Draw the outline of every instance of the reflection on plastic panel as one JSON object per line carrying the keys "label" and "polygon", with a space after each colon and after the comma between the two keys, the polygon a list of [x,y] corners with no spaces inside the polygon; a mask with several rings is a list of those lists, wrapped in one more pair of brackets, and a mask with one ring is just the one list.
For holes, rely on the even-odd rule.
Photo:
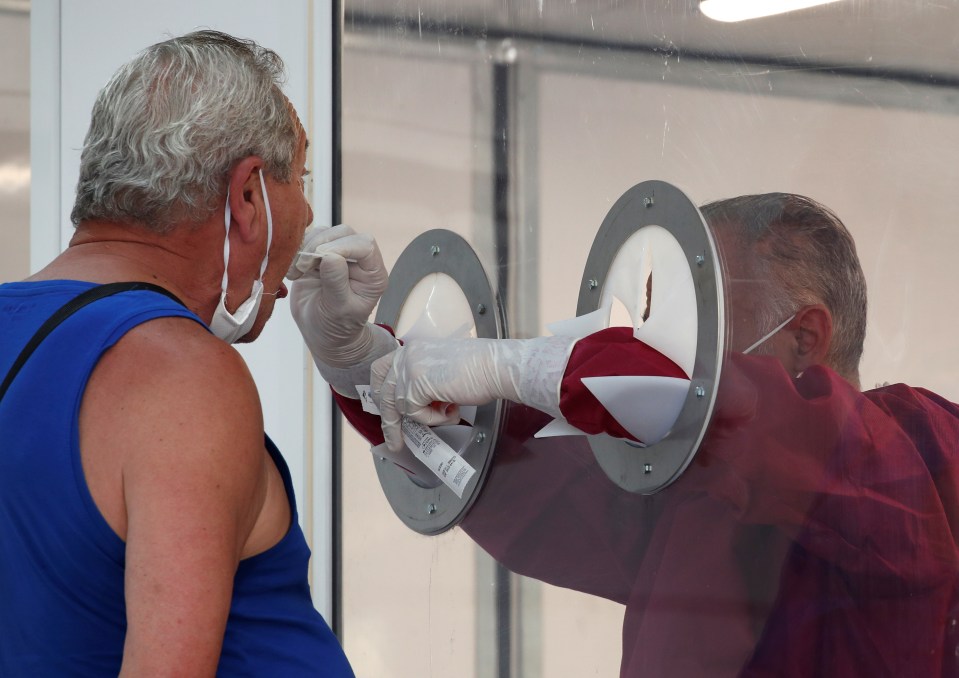
{"label": "reflection on plastic panel", "polygon": [[[959,239],[951,196],[959,182],[959,167],[947,151],[959,143],[953,37],[959,33],[959,11],[945,3],[852,2],[736,25],[717,25],[682,3],[659,6],[613,2],[417,4],[346,2],[347,30],[352,32],[345,65],[359,64],[347,79],[345,159],[353,163],[343,202],[374,234],[408,240],[418,232],[410,224],[454,222],[476,240],[503,238],[503,222],[536,240],[536,257],[515,264],[540,270],[538,298],[526,299],[541,319],[569,318],[579,281],[574,278],[600,218],[624,187],[651,177],[673,178],[701,198],[784,190],[815,197],[840,213],[852,233],[870,286],[870,314],[859,388],[829,366],[784,366],[772,354],[811,328],[794,319],[747,357],[739,354],[798,309],[761,309],[756,295],[809,278],[802,266],[772,282],[729,262],[731,352],[726,355],[714,420],[694,461],[679,480],[660,494],[644,496],[623,491],[609,480],[583,437],[533,438],[550,418],[518,405],[510,405],[486,487],[462,525],[468,535],[512,570],[585,595],[543,595],[542,601],[504,618],[482,604],[493,583],[479,576],[475,600],[447,583],[453,571],[474,574],[458,555],[369,522],[382,545],[355,558],[391,562],[427,549],[407,587],[375,588],[379,599],[347,598],[347,645],[378,653],[370,675],[390,676],[391,656],[473,655],[473,666],[456,665],[454,675],[526,678],[574,675],[677,676],[797,675],[896,676],[957,675],[957,459],[959,374],[954,352],[958,326],[948,305]],[[530,163],[502,178],[489,168],[488,147],[503,143],[483,113],[502,103],[487,76],[494,67],[524,77],[512,100],[528,127],[509,130],[509,140]],[[635,304],[623,293],[575,331],[585,336],[615,326],[637,326]],[[497,179],[528,198],[534,209],[514,215],[486,214]],[[473,69],[466,82],[442,77],[456,63]],[[417,675],[453,675],[424,660]],[[455,609],[477,625],[437,620]],[[509,65],[500,63],[505,38],[509,38]],[[672,287],[654,276],[653,292]],[[369,527],[363,524],[352,535],[361,541]],[[926,385],[940,396],[898,382]],[[386,650],[401,635],[402,647]]]}

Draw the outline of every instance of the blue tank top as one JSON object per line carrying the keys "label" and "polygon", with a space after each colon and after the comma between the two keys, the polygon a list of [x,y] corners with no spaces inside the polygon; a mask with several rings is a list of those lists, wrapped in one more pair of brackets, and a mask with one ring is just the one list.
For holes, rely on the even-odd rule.
{"label": "blue tank top", "polygon": [[[117,676],[121,663],[125,632],[124,579],[125,545],[102,517],[87,489],[79,452],[78,413],[86,383],[100,356],[134,326],[159,317],[178,316],[203,321],[173,300],[152,291],[133,291],[98,300],[70,317],[41,343],[0,402],[0,676]],[[298,523],[290,473],[275,445],[266,437],[266,446],[284,481],[292,514],[291,529],[275,547],[239,563],[218,672],[219,676],[348,677],[354,676],[337,640],[311,602],[307,571],[310,552]],[[37,328],[64,303],[93,285],[75,280],[0,284],[0,381]]]}

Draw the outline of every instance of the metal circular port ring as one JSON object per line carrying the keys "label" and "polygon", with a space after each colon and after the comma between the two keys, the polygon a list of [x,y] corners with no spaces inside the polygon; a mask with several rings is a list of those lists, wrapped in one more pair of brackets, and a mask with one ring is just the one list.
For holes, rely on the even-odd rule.
{"label": "metal circular port ring", "polygon": [[690,385],[681,411],[670,432],[659,442],[643,447],[606,435],[588,436],[589,443],[598,462],[610,479],[623,489],[636,493],[653,494],[677,480],[692,460],[707,430],[713,411],[721,371],[726,333],[723,276],[722,266],[711,234],[698,208],[679,188],[662,181],[647,181],[630,188],[613,206],[600,227],[589,254],[582,279],[577,307],[577,316],[597,310],[601,302],[603,289],[611,266],[622,245],[636,232],[647,226],[659,226],[669,232],[681,246],[692,276],[696,299],[698,333],[695,359]]}
{"label": "metal circular port ring", "polygon": [[[392,269],[388,287],[379,303],[375,322],[395,327],[411,292],[422,279],[434,273],[442,273],[455,280],[470,305],[477,338],[503,338],[505,334],[505,318],[501,304],[495,296],[483,266],[469,243],[459,235],[444,229],[437,229],[420,234],[403,252]],[[424,535],[436,535],[450,529],[463,518],[477,496],[489,471],[492,454],[500,428],[502,401],[496,401],[477,408],[471,441],[461,454],[476,471],[460,498],[448,486],[424,487],[412,480],[406,472],[387,459],[378,456],[375,461],[377,473],[386,497],[397,516],[411,529]]]}

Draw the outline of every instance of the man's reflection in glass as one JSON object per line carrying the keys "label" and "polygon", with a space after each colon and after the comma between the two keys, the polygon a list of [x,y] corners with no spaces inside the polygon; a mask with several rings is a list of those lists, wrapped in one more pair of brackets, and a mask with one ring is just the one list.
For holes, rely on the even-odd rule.
{"label": "man's reflection in glass", "polygon": [[[532,438],[549,418],[520,405],[510,408],[487,484],[461,527],[500,562],[519,573],[624,604],[622,676],[959,676],[956,587],[959,573],[956,533],[959,528],[959,407],[930,392],[900,384],[861,393],[858,367],[866,328],[866,285],[851,236],[835,215],[814,201],[789,193],[727,199],[702,208],[721,248],[729,283],[731,349],[724,365],[713,423],[692,465],[676,483],[654,496],[633,495],[608,480],[583,438]],[[399,371],[398,410],[417,398],[456,402],[459,384],[469,382],[471,400],[505,397],[523,402],[522,389],[488,374],[522,374],[523,366],[501,364],[530,350],[487,351],[481,339],[469,344],[431,344],[428,361],[418,361],[412,344],[386,359],[388,385]],[[565,419],[586,431],[622,434],[622,430],[581,383],[582,377],[636,374],[675,376],[675,365],[631,335],[631,328],[610,328],[577,342],[563,368],[558,407]],[[374,443],[382,441],[379,431],[340,398],[348,417]],[[749,356],[742,352],[765,335],[771,335]]]}

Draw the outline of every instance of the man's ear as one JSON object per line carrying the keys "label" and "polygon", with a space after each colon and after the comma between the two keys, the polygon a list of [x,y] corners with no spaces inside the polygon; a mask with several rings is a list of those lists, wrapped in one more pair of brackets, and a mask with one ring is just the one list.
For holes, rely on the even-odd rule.
{"label": "man's ear", "polygon": [[822,303],[802,307],[797,313],[795,318],[788,327],[793,330],[793,335],[795,342],[792,347],[795,371],[800,373],[813,365],[824,364],[831,345],[833,330],[833,323],[830,311]]}
{"label": "man's ear", "polygon": [[235,165],[229,174],[229,197],[231,213],[231,234],[235,233],[244,242],[256,241],[258,230],[265,221],[265,209],[260,182],[260,173],[263,167],[263,160],[256,156],[248,156]]}

